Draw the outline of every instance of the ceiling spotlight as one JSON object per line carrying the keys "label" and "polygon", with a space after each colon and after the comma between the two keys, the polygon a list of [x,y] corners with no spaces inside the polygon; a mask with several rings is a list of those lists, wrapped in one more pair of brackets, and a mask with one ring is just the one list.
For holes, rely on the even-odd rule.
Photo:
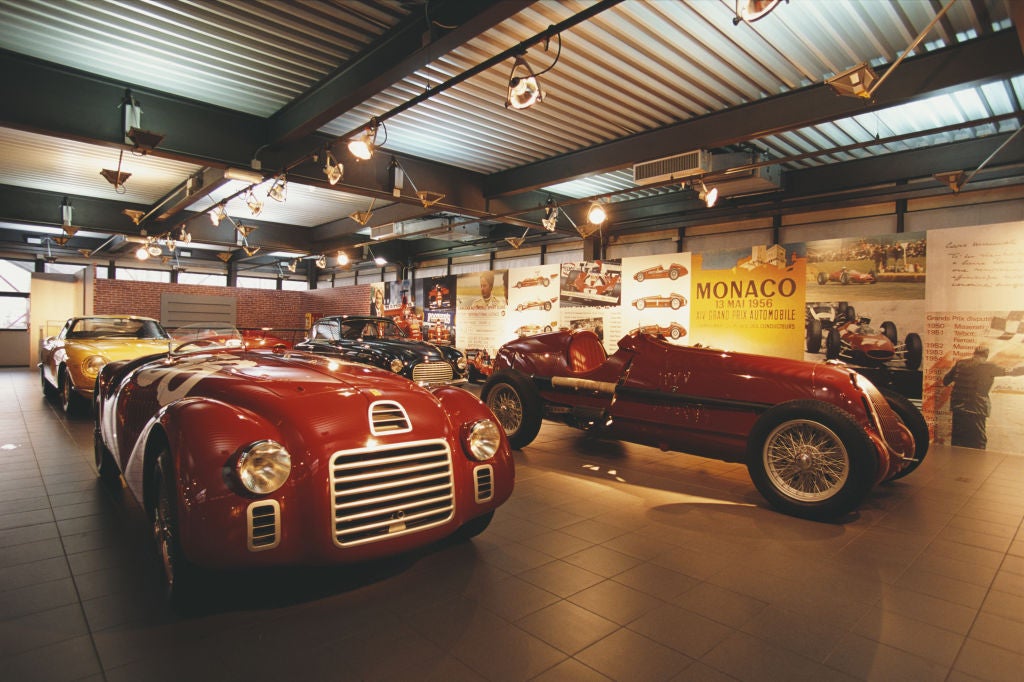
{"label": "ceiling spotlight", "polygon": [[955,193],[959,192],[966,179],[966,174],[961,170],[956,171],[952,171],[936,173],[932,176],[941,183],[948,185],[951,190]]}
{"label": "ceiling spotlight", "polygon": [[221,221],[227,218],[227,215],[223,204],[219,204],[209,213],[210,221],[215,227],[219,225]]}
{"label": "ceiling spotlight", "polygon": [[69,224],[62,225],[62,229],[68,237],[74,237],[77,232],[78,232],[80,228]]}
{"label": "ceiling spotlight", "polygon": [[242,224],[238,224],[234,227],[238,233],[242,235],[243,239],[248,238],[249,234],[256,230],[256,226],[251,226]]}
{"label": "ceiling spotlight", "polygon": [[327,266],[327,260],[325,254],[321,254],[317,256],[315,262],[316,266],[321,269],[325,269]]}
{"label": "ceiling spotlight", "polygon": [[542,221],[542,225],[547,231],[552,232],[556,229],[557,225],[558,212],[559,210],[557,205],[551,197],[548,197],[545,206]]}
{"label": "ceiling spotlight", "polygon": [[293,259],[286,264],[288,271],[293,273],[296,271],[298,263],[298,259]]}
{"label": "ceiling spotlight", "polygon": [[216,255],[219,259],[226,263],[232,259],[232,254],[229,252],[220,252]]}
{"label": "ceiling spotlight", "polygon": [[162,250],[160,246],[153,243],[148,243],[147,250],[150,256],[157,257],[162,255]]}
{"label": "ceiling spotlight", "polygon": [[355,211],[348,216],[362,226],[365,226],[371,218],[373,214],[373,207],[375,202],[375,198],[371,198],[371,202],[367,210],[363,211]]}
{"label": "ceiling spotlight", "polygon": [[267,196],[272,199],[279,202],[285,202],[287,195],[287,183],[285,175],[282,174],[277,177],[267,193]]}
{"label": "ceiling spotlight", "polygon": [[428,208],[441,201],[446,195],[443,193],[434,192],[426,190],[417,190],[416,195],[420,200],[424,208]]}
{"label": "ceiling spotlight", "polygon": [[376,139],[378,130],[380,126],[375,118],[371,118],[369,123],[362,133],[348,144],[348,149],[353,156],[360,160],[368,160],[372,157],[377,145]]}
{"label": "ceiling spotlight", "polygon": [[168,235],[165,240],[165,245],[168,251],[173,253],[176,247],[176,243],[172,236]]}
{"label": "ceiling spotlight", "polygon": [[156,148],[164,139],[164,135],[150,131],[132,127],[127,131],[126,135],[132,142],[137,150],[144,154]]}
{"label": "ceiling spotlight", "polygon": [[247,191],[245,202],[249,208],[253,217],[257,216],[262,212],[263,206],[263,202],[256,197],[253,192],[251,186]]}
{"label": "ceiling spotlight", "polygon": [[141,210],[131,209],[122,209],[122,213],[127,216],[132,220],[135,225],[138,225],[145,214],[145,212]]}
{"label": "ceiling spotlight", "polygon": [[323,171],[331,185],[335,185],[340,181],[343,176],[343,165],[336,161],[331,151],[329,149],[325,154],[325,163]]}
{"label": "ceiling spotlight", "polygon": [[380,267],[384,267],[387,263],[387,262],[386,258],[380,256],[376,256],[374,259],[374,263],[378,266]]}
{"label": "ceiling spotlight", "polygon": [[866,63],[861,63],[824,81],[836,94],[870,100],[873,96],[875,82],[878,78],[874,70]]}
{"label": "ceiling spotlight", "polygon": [[698,197],[700,200],[705,202],[707,209],[716,205],[719,193],[717,187],[713,187],[709,190],[703,181],[704,180],[699,180],[700,188],[698,192]]}
{"label": "ceiling spotlight", "polygon": [[336,255],[336,261],[339,266],[345,266],[349,264],[349,257],[345,252],[339,251]]}
{"label": "ceiling spotlight", "polygon": [[[736,11],[732,24],[737,25],[742,22],[752,23],[764,17],[776,8],[783,0],[736,0]],[[784,0],[788,4],[789,0]]]}
{"label": "ceiling spotlight", "polygon": [[507,97],[505,104],[506,108],[511,108],[519,110],[528,108],[539,102],[543,101],[544,93],[541,89],[537,76],[529,65],[524,56],[516,56],[509,78]]}
{"label": "ceiling spotlight", "polygon": [[58,237],[52,237],[52,242],[59,246],[65,246],[71,238],[63,235]]}
{"label": "ceiling spotlight", "polygon": [[587,215],[588,222],[593,225],[600,225],[604,223],[607,218],[607,214],[603,205],[599,202],[594,201],[589,207]]}
{"label": "ceiling spotlight", "polygon": [[150,255],[146,245],[142,245],[136,250],[135,255],[138,260],[144,261],[149,259]]}

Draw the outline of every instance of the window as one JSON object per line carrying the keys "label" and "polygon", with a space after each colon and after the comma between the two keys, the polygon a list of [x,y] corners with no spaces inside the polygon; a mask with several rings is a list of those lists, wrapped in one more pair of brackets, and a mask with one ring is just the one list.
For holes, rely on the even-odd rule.
{"label": "window", "polygon": [[183,284],[205,285],[216,286],[227,286],[227,276],[214,274],[186,272],[180,272],[178,278],[178,283]]}
{"label": "window", "polygon": [[24,293],[16,293],[0,292],[0,330],[28,330],[29,318],[29,295]]}
{"label": "window", "polygon": [[170,282],[170,275],[169,271],[132,268],[119,268],[116,269],[116,279],[130,281],[163,282],[167,283]]}
{"label": "window", "polygon": [[282,290],[297,291],[306,291],[309,289],[308,284],[305,280],[283,280]]}
{"label": "window", "polygon": [[31,261],[19,261],[0,259],[0,292],[17,292],[26,294],[30,292],[31,280],[31,274],[35,265]]}
{"label": "window", "polygon": [[246,277],[238,276],[236,286],[239,288],[264,289],[277,289],[277,278],[257,277]]}

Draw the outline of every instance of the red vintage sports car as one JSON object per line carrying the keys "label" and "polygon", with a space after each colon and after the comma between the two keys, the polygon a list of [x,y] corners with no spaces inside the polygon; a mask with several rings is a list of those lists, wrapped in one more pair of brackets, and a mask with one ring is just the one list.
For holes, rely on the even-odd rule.
{"label": "red vintage sports car", "polygon": [[470,537],[484,530],[514,487],[514,465],[508,443],[488,409],[471,393],[448,385],[429,390],[387,370],[296,351],[251,350],[243,346],[206,346],[206,340],[191,342],[159,356],[106,364],[97,380],[94,450],[97,467],[103,479],[121,476],[150,517],[171,598],[186,598],[206,567],[225,569],[290,565],[346,564],[406,552],[455,534]]}
{"label": "red vintage sports car", "polygon": [[632,332],[619,341],[617,352],[607,357],[603,346],[592,332],[578,331],[537,335],[508,342],[497,352],[492,375],[480,393],[503,427],[513,448],[523,448],[537,436],[543,418],[556,420],[601,436],[745,464],[756,487],[773,506],[788,514],[813,519],[831,519],[855,510],[875,484],[909,474],[922,461],[928,449],[928,428],[918,410],[902,395],[883,393],[862,376],[840,363],[817,363],[675,345],[652,335]]}
{"label": "red vintage sports car", "polygon": [[[908,333],[903,343],[899,344],[896,325],[890,321],[884,321],[879,329],[873,328],[868,317],[859,317],[854,320],[841,321],[828,329],[824,339],[826,358],[872,367],[883,365],[895,361],[902,362],[908,369],[915,370],[921,366],[923,351],[923,343],[918,333]],[[820,352],[822,343],[821,326],[812,324],[807,338],[807,348],[809,352]]]}
{"label": "red vintage sports car", "polygon": [[686,267],[679,264],[674,263],[667,267],[660,265],[655,266],[639,271],[634,274],[634,279],[638,282],[642,282],[647,279],[668,278],[672,280],[677,280],[680,276],[684,276],[689,273]]}
{"label": "red vintage sports car", "polygon": [[830,273],[820,272],[817,275],[817,281],[819,285],[824,285],[830,282],[838,282],[844,285],[852,283],[861,284],[872,284],[876,283],[876,278],[873,272],[866,273],[853,269],[849,269],[844,267],[839,270]]}
{"label": "red vintage sports car", "polygon": [[516,281],[514,285],[515,288],[520,288],[534,286],[548,287],[553,278],[557,277],[557,273],[551,277],[540,275],[535,276]]}

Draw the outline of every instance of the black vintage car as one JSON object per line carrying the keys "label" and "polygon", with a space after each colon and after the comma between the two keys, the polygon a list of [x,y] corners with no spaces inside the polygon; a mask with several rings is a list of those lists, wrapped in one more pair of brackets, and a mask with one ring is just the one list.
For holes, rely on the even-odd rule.
{"label": "black vintage car", "polygon": [[463,353],[455,348],[412,339],[390,318],[370,316],[329,316],[316,320],[305,339],[293,347],[298,350],[337,357],[390,370],[425,386],[465,383],[467,379],[467,362]]}

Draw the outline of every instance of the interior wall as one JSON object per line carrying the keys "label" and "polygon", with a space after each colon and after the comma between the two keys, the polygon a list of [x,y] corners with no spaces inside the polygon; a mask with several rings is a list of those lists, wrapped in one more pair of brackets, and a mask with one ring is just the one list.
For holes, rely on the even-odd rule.
{"label": "interior wall", "polygon": [[28,351],[28,366],[35,366],[38,361],[38,347],[41,339],[59,332],[68,318],[84,314],[86,310],[84,276],[67,275],[43,273],[33,273],[31,281],[30,300]]}

